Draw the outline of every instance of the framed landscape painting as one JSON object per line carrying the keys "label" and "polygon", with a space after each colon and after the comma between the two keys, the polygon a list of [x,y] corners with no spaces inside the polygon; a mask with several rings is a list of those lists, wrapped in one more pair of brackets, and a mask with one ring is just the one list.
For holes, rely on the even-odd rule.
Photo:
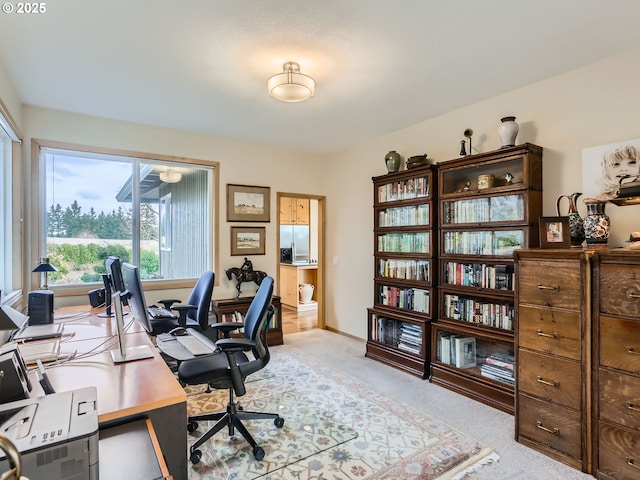
{"label": "framed landscape painting", "polygon": [[265,227],[231,227],[231,256],[254,255],[265,255]]}
{"label": "framed landscape painting", "polygon": [[270,222],[270,187],[227,184],[227,221]]}

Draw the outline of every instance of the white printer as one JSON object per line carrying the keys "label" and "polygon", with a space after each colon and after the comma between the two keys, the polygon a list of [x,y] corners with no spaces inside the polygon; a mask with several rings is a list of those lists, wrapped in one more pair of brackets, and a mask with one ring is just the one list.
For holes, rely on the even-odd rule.
{"label": "white printer", "polygon": [[[95,386],[75,390],[57,393],[0,404],[0,434],[8,438],[21,453],[22,465],[22,474],[32,480],[97,480],[99,473],[98,454],[99,438],[98,433],[97,392]],[[9,462],[5,454],[0,449],[0,474],[9,470]]]}

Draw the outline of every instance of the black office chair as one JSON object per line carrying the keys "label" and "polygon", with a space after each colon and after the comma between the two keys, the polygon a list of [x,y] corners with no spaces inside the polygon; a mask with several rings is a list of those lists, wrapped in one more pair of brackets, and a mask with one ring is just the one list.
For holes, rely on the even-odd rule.
{"label": "black office chair", "polygon": [[[284,419],[277,414],[245,411],[240,408],[238,403],[234,398],[234,394],[239,397],[245,395],[246,391],[244,382],[247,376],[264,368],[270,360],[270,356],[266,339],[266,330],[275,310],[271,304],[274,279],[266,276],[262,281],[256,294],[245,316],[244,323],[232,322],[213,324],[211,328],[227,329],[244,327],[244,338],[223,338],[215,342],[220,351],[211,355],[191,359],[181,362],[178,368],[178,377],[181,382],[191,385],[206,384],[215,389],[229,389],[229,398],[226,411],[195,415],[188,418],[187,430],[191,433],[198,429],[198,421],[217,420],[216,424],[194,442],[190,449],[190,461],[197,465],[203,454],[199,449],[201,445],[227,425],[229,432],[232,437],[237,429],[252,447],[255,459],[259,461],[264,458],[265,452],[256,442],[243,424],[241,420],[258,419],[273,419],[276,427],[281,428],[284,424]],[[248,357],[245,352],[252,352],[252,357]]]}
{"label": "black office chair", "polygon": [[185,304],[182,304],[180,299],[170,299],[158,300],[165,308],[177,312],[178,318],[173,319],[169,318],[155,319],[151,319],[151,324],[153,328],[152,334],[155,335],[168,332],[179,326],[187,328],[192,328],[198,331],[205,331],[209,326],[209,314],[214,283],[215,275],[213,271],[205,271],[198,280]]}

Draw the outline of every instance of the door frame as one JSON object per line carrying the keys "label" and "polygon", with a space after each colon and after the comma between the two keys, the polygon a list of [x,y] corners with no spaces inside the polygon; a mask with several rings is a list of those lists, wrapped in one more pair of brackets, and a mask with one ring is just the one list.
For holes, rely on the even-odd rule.
{"label": "door frame", "polygon": [[276,256],[278,266],[276,280],[278,295],[280,293],[280,202],[282,197],[313,199],[318,201],[318,230],[317,234],[318,246],[318,261],[316,298],[318,306],[317,315],[317,327],[321,329],[326,329],[326,281],[325,283],[326,276],[325,272],[326,266],[326,240],[325,236],[326,218],[326,197],[321,195],[285,192],[276,192],[277,206],[277,227]]}

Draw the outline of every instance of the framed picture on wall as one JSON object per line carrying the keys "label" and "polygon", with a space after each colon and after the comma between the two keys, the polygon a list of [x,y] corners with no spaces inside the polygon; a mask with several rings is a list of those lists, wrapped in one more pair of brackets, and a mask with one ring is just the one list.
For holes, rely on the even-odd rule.
{"label": "framed picture on wall", "polygon": [[231,227],[231,256],[256,255],[265,255],[265,227]]}
{"label": "framed picture on wall", "polygon": [[570,247],[570,230],[568,217],[540,217],[539,221],[540,241],[540,248],[566,248]]}
{"label": "framed picture on wall", "polygon": [[227,221],[270,222],[270,187],[227,184]]}

